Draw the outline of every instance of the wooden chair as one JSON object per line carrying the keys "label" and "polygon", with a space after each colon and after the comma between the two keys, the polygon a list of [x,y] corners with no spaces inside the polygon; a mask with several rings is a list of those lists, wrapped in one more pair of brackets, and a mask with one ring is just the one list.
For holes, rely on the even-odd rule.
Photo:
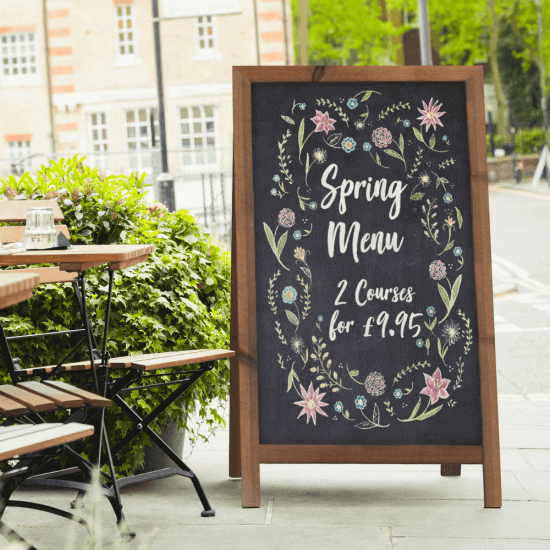
{"label": "wooden chair", "polygon": [[[0,534],[11,543],[23,543],[30,550],[37,550],[1,520],[3,516],[7,506],[19,507],[40,510],[73,520],[85,526],[91,536],[90,527],[84,519],[53,507],[34,502],[11,500],[14,491],[19,487],[34,473],[42,468],[50,458],[63,452],[64,445],[91,436],[94,432],[94,427],[76,423],[66,424],[57,423],[36,425],[18,424],[7,427],[0,426],[0,462],[16,458],[17,464],[8,472],[0,475]],[[14,402],[14,405],[22,415],[26,409],[21,404]]]}
{"label": "wooden chair", "polygon": [[[0,348],[13,383],[0,385],[0,414],[2,426],[8,426],[20,422],[39,425],[46,425],[41,413],[63,409],[72,411],[67,424],[75,423],[75,415],[81,414],[84,418],[90,410],[101,411],[98,434],[98,451],[97,466],[100,462],[102,441],[104,439],[112,478],[116,479],[107,437],[102,437],[104,433],[104,410],[111,406],[111,400],[101,396],[98,391],[99,387],[96,382],[96,393],[59,381],[43,380],[39,382],[34,380],[24,380],[20,366],[12,358],[9,346],[10,339],[22,337],[7,337],[0,323]],[[41,276],[35,269],[0,271],[0,309],[26,300],[32,297],[32,289],[41,283]],[[122,513],[122,507],[117,486],[111,490],[103,483],[103,494],[108,498],[115,513],[121,533],[125,536],[133,536]],[[91,480],[94,465],[82,457],[68,446],[64,446],[64,451],[83,473]],[[53,485],[76,489],[84,493],[89,489],[89,485],[60,479],[35,479],[32,484]],[[29,481],[29,475],[36,476],[45,464],[43,460],[31,467],[23,482]],[[47,336],[49,332],[38,336]]]}

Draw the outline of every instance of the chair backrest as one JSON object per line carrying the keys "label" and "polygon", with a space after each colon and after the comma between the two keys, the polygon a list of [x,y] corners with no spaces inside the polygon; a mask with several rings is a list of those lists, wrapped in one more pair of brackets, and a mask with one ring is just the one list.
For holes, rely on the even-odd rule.
{"label": "chair backrest", "polygon": [[[31,207],[52,207],[54,218],[54,222],[58,222],[64,219],[63,215],[57,201],[30,200],[18,201],[13,200],[11,201],[0,201],[0,223],[25,223],[27,216],[27,209]],[[41,284],[60,282],[71,282],[74,278],[74,274],[60,271],[58,267],[52,267],[48,268],[30,268],[16,270],[19,272],[39,274]],[[0,227],[0,242],[5,244],[17,242],[23,239],[25,228],[24,224],[23,226]],[[56,225],[57,234],[63,233],[70,241],[70,235],[67,226],[63,225]],[[7,265],[2,263],[0,255],[0,266]]]}

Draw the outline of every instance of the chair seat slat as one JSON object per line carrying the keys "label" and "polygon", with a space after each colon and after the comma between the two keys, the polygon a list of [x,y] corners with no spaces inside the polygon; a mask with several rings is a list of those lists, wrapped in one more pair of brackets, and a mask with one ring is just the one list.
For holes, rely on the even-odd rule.
{"label": "chair seat slat", "polygon": [[[7,460],[16,456],[20,456],[75,441],[83,438],[88,437],[94,433],[94,427],[75,423],[68,424],[45,424],[30,426],[28,427],[33,429],[28,431],[25,434],[15,435],[3,441],[0,447],[0,460]],[[0,428],[0,435],[3,429]]]}
{"label": "chair seat slat", "polygon": [[19,382],[16,387],[21,387],[30,392],[51,400],[58,406],[64,408],[81,407],[84,403],[83,399],[35,381]]}
{"label": "chair seat slat", "polygon": [[55,403],[51,400],[30,392],[18,386],[6,385],[0,385],[0,395],[3,395],[21,404],[33,412],[42,412],[56,409]]}
{"label": "chair seat slat", "polygon": [[49,386],[55,389],[66,392],[69,394],[79,397],[87,404],[94,407],[103,407],[107,408],[111,406],[111,401],[95,394],[61,381],[47,380],[42,383],[47,386]]}
{"label": "chair seat slat", "polygon": [[26,407],[10,398],[0,394],[0,413],[6,416],[13,416],[17,415],[26,414],[28,411]]}
{"label": "chair seat slat", "polygon": [[233,356],[234,352],[230,350],[209,350],[193,351],[189,350],[186,352],[182,352],[178,355],[160,358],[153,357],[132,362],[131,368],[144,371],[149,371],[164,368],[169,368],[199,363],[227,358]]}

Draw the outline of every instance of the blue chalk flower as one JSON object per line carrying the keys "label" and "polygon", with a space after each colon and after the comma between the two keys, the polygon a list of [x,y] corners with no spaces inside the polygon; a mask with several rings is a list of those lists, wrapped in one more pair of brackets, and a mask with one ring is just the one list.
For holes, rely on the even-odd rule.
{"label": "blue chalk flower", "polygon": [[367,401],[365,397],[363,396],[357,396],[357,398],[355,400],[355,404],[357,409],[363,410],[366,406],[367,405]]}
{"label": "blue chalk flower", "polygon": [[322,322],[323,320],[323,316],[319,315],[318,318],[318,322]]}
{"label": "blue chalk flower", "polygon": [[395,398],[400,399],[401,399],[403,394],[401,389],[396,389],[393,394]]}
{"label": "blue chalk flower", "polygon": [[355,109],[358,105],[359,104],[358,100],[354,98],[349,98],[347,104],[348,108],[353,109]]}
{"label": "blue chalk flower", "polygon": [[366,142],[363,145],[363,150],[368,152],[369,151],[372,149],[372,145],[370,143]]}
{"label": "blue chalk flower", "polygon": [[339,401],[335,403],[334,407],[337,413],[338,412],[342,412],[344,408],[343,403],[340,401]]}
{"label": "blue chalk flower", "polygon": [[436,311],[434,307],[433,306],[429,306],[426,310],[427,314],[431,317],[433,317],[434,316]]}
{"label": "blue chalk flower", "polygon": [[449,140],[448,139],[446,135],[444,135],[442,139],[445,141]]}
{"label": "blue chalk flower", "polygon": [[301,110],[305,110],[306,106],[306,104],[305,103],[301,103],[300,102],[299,107]]}
{"label": "blue chalk flower", "polygon": [[342,148],[345,152],[350,153],[354,151],[355,149],[356,143],[353,139],[348,137],[343,139],[341,145]]}
{"label": "blue chalk flower", "polygon": [[450,193],[446,193],[443,197],[444,202],[448,204],[452,202],[453,200],[453,198],[451,194]]}
{"label": "blue chalk flower", "polygon": [[277,190],[274,188],[271,189],[271,193],[273,196],[277,196]]}
{"label": "blue chalk flower", "polygon": [[459,256],[462,255],[463,252],[461,248],[459,247],[455,247],[453,251],[453,252],[455,256]]}
{"label": "blue chalk flower", "polygon": [[295,232],[294,230],[293,236],[295,240],[300,240],[302,236],[301,232],[300,230],[296,230]]}
{"label": "blue chalk flower", "polygon": [[310,209],[315,210],[317,209],[317,203],[313,201],[314,202],[310,202],[309,207]]}
{"label": "blue chalk flower", "polygon": [[409,126],[410,128],[410,121],[408,120],[403,120],[403,126],[408,128]]}
{"label": "blue chalk flower", "polygon": [[280,181],[280,176],[277,174],[273,176],[273,181],[278,182]]}
{"label": "blue chalk flower", "polygon": [[417,339],[416,342],[417,347],[422,348],[424,344],[422,339]]}
{"label": "blue chalk flower", "polygon": [[288,286],[283,289],[282,294],[282,299],[284,303],[291,304],[296,300],[298,294],[295,288],[291,286]]}

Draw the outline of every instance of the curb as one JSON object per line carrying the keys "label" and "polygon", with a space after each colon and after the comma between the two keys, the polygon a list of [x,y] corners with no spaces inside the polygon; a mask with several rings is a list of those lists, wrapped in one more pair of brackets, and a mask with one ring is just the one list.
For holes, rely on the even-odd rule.
{"label": "curb", "polygon": [[501,297],[518,291],[518,284],[514,283],[515,284],[498,284],[493,287],[493,298]]}

